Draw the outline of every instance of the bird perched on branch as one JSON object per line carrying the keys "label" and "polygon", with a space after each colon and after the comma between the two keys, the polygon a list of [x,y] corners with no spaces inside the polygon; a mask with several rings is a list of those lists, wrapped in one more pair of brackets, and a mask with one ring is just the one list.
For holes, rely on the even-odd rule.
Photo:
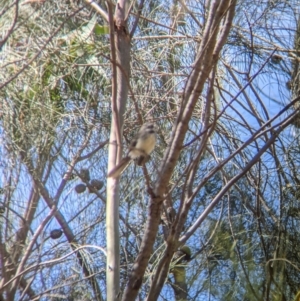
{"label": "bird perched on branch", "polygon": [[128,167],[130,163],[134,160],[136,164],[140,166],[146,163],[150,159],[150,155],[154,148],[156,143],[156,131],[155,127],[153,123],[148,122],[143,124],[139,131],[130,144],[128,155],[122,159],[120,163],[116,166],[108,173],[108,177],[116,178],[119,177],[122,172]]}

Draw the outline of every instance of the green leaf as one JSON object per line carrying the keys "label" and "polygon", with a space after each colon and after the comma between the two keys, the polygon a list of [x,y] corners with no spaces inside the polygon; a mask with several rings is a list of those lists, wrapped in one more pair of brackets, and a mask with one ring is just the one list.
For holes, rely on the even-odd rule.
{"label": "green leaf", "polygon": [[94,28],[94,31],[95,35],[101,35],[108,34],[109,32],[109,27],[107,26],[101,26],[98,24],[96,24]]}

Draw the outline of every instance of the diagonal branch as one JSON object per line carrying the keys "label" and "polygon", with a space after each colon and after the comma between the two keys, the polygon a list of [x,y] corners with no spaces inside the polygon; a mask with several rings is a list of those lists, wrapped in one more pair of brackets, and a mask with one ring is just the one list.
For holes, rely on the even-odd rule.
{"label": "diagonal branch", "polygon": [[[123,296],[123,301],[134,300],[142,283],[143,277],[151,254],[159,224],[162,204],[165,192],[180,154],[185,136],[188,129],[188,124],[190,120],[195,106],[203,89],[205,83],[213,67],[217,63],[218,57],[218,53],[214,52],[220,49],[217,39],[220,30],[221,22],[228,13],[233,17],[235,6],[235,1],[223,0],[225,1],[214,1],[211,5],[208,21],[206,25],[202,41],[201,41],[194,67],[187,81],[181,108],[178,115],[172,131],[171,143],[165,153],[149,206],[149,213],[145,229],[145,232],[139,254],[135,262]],[[175,246],[175,242],[171,240],[168,250],[166,264],[168,265],[171,260]],[[156,300],[160,292],[160,288],[150,294],[147,300]],[[229,31],[223,30],[224,37]],[[222,38],[220,43],[224,43],[226,38]],[[226,26],[231,26],[231,23],[227,22]]]}

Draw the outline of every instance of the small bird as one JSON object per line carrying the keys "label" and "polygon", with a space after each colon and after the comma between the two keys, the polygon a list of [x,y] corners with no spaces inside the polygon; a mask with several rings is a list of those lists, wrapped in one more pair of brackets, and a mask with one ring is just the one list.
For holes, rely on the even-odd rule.
{"label": "small bird", "polygon": [[128,155],[122,159],[120,163],[116,166],[108,173],[108,177],[116,178],[119,177],[122,172],[128,167],[130,163],[134,160],[136,164],[140,166],[146,163],[150,158],[150,154],[153,150],[155,146],[156,142],[156,131],[155,127],[153,123],[148,122],[143,124],[139,131],[130,144],[129,149]]}

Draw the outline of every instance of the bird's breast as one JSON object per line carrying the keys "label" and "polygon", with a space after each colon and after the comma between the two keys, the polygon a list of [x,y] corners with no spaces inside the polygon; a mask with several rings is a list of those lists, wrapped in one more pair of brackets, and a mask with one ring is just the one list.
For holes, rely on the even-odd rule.
{"label": "bird's breast", "polygon": [[155,146],[156,140],[156,139],[155,135],[149,135],[149,136],[143,139],[143,138],[138,139],[137,143],[134,148],[130,151],[130,155],[132,159],[136,158],[142,155],[145,155],[145,152],[148,156],[153,150]]}

